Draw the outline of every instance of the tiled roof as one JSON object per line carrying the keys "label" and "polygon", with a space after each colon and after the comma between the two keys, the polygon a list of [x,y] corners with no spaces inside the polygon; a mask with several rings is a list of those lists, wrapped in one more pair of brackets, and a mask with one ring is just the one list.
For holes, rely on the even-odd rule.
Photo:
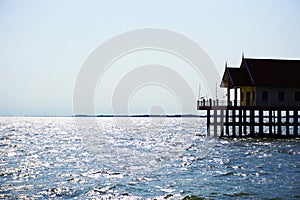
{"label": "tiled roof", "polygon": [[246,64],[253,79],[255,86],[296,86],[300,87],[300,60],[285,60],[263,59],[255,59],[245,58],[244,60]]}
{"label": "tiled roof", "polygon": [[267,59],[263,59],[243,58],[240,68],[236,68],[226,67],[223,77],[221,85],[222,87],[242,86],[262,86],[279,87],[277,86],[286,87],[300,87],[300,60],[285,60]]}
{"label": "tiled roof", "polygon": [[233,85],[242,86],[247,86],[252,85],[251,80],[246,69],[238,68],[227,68],[228,71],[233,81]]}

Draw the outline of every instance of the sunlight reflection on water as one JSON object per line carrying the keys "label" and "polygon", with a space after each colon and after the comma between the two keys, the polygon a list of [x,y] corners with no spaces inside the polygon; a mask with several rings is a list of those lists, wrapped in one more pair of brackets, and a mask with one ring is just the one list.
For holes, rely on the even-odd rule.
{"label": "sunlight reflection on water", "polygon": [[0,198],[14,199],[19,198],[66,198],[95,199],[120,198],[139,199],[156,198],[181,199],[189,195],[219,199],[234,198],[248,198],[252,199],[271,198],[299,199],[300,183],[300,149],[299,140],[240,139],[228,140],[223,139],[215,141],[210,144],[205,140],[205,120],[197,118],[139,118],[131,119],[135,125],[128,127],[115,126],[113,118],[97,118],[100,127],[89,127],[88,120],[83,118],[87,123],[85,127],[78,127],[73,118],[56,118],[2,117],[0,123]]}

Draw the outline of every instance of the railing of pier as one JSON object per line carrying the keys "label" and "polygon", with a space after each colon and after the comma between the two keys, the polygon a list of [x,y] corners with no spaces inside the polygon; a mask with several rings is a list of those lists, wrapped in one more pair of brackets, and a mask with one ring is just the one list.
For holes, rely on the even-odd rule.
{"label": "railing of pier", "polygon": [[199,100],[198,101],[198,108],[203,107],[225,106],[266,106],[266,107],[270,106],[287,107],[300,107],[300,102],[294,101],[252,101],[248,101],[242,100],[244,101],[236,100],[230,101],[228,102],[227,100],[211,99],[201,99]]}

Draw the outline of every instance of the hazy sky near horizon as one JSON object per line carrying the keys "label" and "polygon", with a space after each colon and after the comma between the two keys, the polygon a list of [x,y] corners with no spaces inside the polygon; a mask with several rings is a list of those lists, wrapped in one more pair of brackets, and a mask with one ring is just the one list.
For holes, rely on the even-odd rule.
{"label": "hazy sky near horizon", "polygon": [[[225,60],[229,66],[239,66],[243,51],[247,57],[300,59],[300,2],[296,0],[264,0],[240,1],[236,0],[224,1],[205,1],[191,0],[187,1],[173,0],[160,1],[156,0],[148,1],[129,0],[125,1],[77,1],[65,0],[43,1],[31,0],[25,1],[11,0],[0,0],[0,115],[73,115],[73,94],[77,76],[83,64],[92,51],[101,44],[112,37],[124,32],[144,28],[156,28],[172,30],[185,35],[199,44],[206,52],[211,59],[220,75],[223,73]],[[162,88],[152,86],[139,90],[129,103],[131,113],[147,113],[154,109],[158,112],[163,108],[165,113],[178,113],[180,109],[176,102],[176,98]],[[95,105],[97,114],[111,114],[111,107],[109,99],[100,99],[108,97],[112,89],[108,83],[102,86],[101,92],[95,94]],[[105,78],[116,83],[120,77],[114,75],[114,70]],[[191,75],[190,79],[194,85],[193,90],[197,94],[197,80]],[[134,62],[134,57],[129,56],[126,62]],[[158,55],[167,60],[169,55]],[[185,73],[184,78],[189,79],[189,75]],[[156,52],[150,52],[151,56],[155,56]],[[150,54],[144,55],[148,60]],[[115,72],[119,68],[116,63]],[[139,58],[144,56],[139,54]]]}

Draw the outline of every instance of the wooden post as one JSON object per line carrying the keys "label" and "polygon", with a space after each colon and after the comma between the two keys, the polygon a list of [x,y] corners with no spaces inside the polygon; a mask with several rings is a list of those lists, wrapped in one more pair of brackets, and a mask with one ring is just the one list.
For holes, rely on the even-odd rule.
{"label": "wooden post", "polygon": [[221,108],[221,117],[220,122],[221,136],[222,138],[224,135],[224,110],[225,109]]}
{"label": "wooden post", "polygon": [[236,107],[234,107],[232,111],[232,133],[233,137],[236,137]]}
{"label": "wooden post", "polygon": [[218,112],[217,109],[215,109],[213,110],[214,114],[214,137],[217,137],[217,126],[218,122],[217,117]]}
{"label": "wooden post", "polygon": [[289,110],[286,110],[286,135],[289,136],[290,135],[289,126]]}
{"label": "wooden post", "polygon": [[277,119],[278,129],[278,133],[276,134],[281,135],[282,135],[282,128],[281,130],[282,126],[281,128],[281,121],[282,123],[281,118],[281,110],[278,110],[277,113]]}
{"label": "wooden post", "polygon": [[243,133],[244,131],[244,136],[248,135],[247,134],[247,117],[246,113],[247,115],[246,109],[243,109],[243,126],[244,130]]}
{"label": "wooden post", "polygon": [[225,129],[225,133],[228,137],[229,135],[229,109],[227,108],[225,112],[226,112],[225,115],[226,115],[225,120],[225,127],[226,125]]}
{"label": "wooden post", "polygon": [[273,124],[272,117],[272,112],[274,111],[270,110],[269,111],[269,135],[273,134],[272,133],[272,127],[273,129],[272,122]]}
{"label": "wooden post", "polygon": [[298,124],[299,126],[298,117],[298,110],[294,110],[294,119],[293,120],[294,126],[293,130],[294,128],[294,136],[298,136]]}
{"label": "wooden post", "polygon": [[210,136],[210,117],[211,119],[210,114],[210,109],[208,109],[207,112],[207,136]]}
{"label": "wooden post", "polygon": [[237,104],[237,88],[234,88],[234,105],[236,108]]}
{"label": "wooden post", "polygon": [[250,136],[254,136],[255,135],[254,128],[255,121],[254,120],[254,109],[251,109],[250,112]]}
{"label": "wooden post", "polygon": [[242,125],[243,127],[242,118],[242,109],[239,109],[239,137],[242,137]]}
{"label": "wooden post", "polygon": [[261,108],[259,111],[259,134],[263,134],[264,130],[263,132],[263,111]]}
{"label": "wooden post", "polygon": [[227,90],[227,106],[231,105],[230,104],[230,89],[228,85]]}

